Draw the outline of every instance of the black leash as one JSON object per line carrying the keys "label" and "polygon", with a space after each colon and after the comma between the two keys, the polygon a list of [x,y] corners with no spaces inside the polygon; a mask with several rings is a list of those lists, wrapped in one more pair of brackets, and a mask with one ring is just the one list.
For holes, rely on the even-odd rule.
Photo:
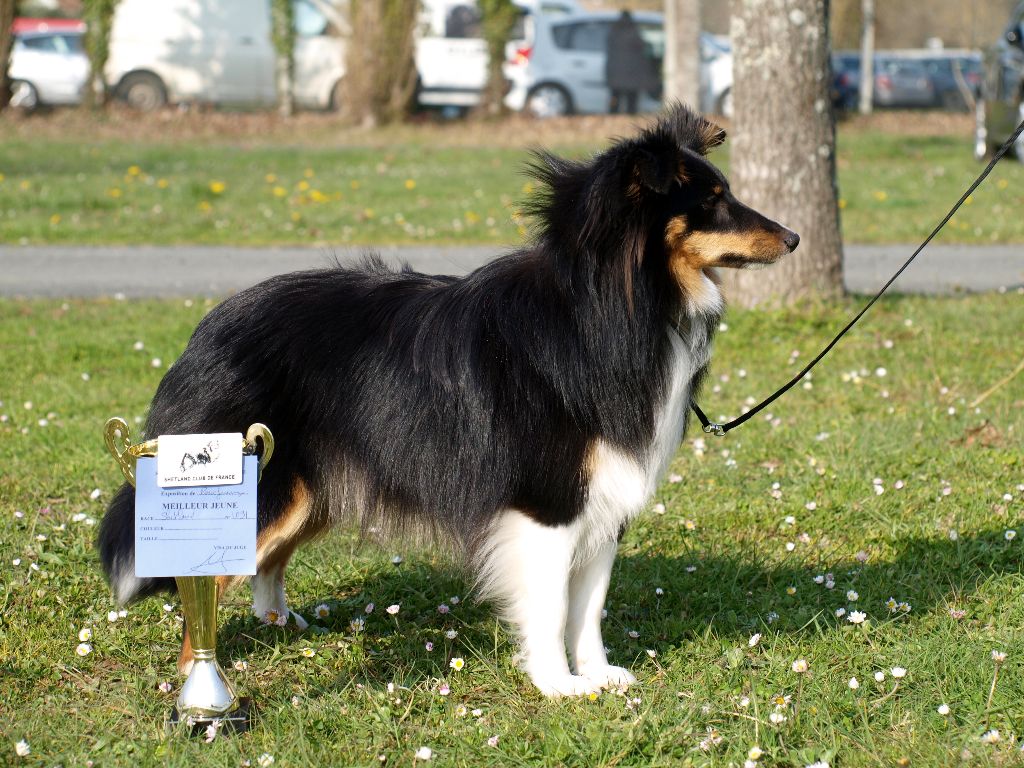
{"label": "black leash", "polygon": [[721,436],[746,422],[787,392],[801,380],[839,341],[861,318],[886,291],[948,222],[967,199],[986,178],[1015,141],[1019,138],[1024,130],[1023,120],[1011,136],[1005,141],[982,172],[942,220],[907,260],[879,291],[815,358],[787,383],[761,402],[742,415],[724,424],[720,424],[710,421],[693,399],[690,404],[705,432]]}

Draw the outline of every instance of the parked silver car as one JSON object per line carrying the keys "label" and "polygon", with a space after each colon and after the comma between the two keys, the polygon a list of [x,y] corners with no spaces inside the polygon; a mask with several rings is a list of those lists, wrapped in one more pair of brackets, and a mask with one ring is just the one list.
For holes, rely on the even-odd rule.
{"label": "parked silver car", "polygon": [[[503,70],[512,87],[504,100],[509,109],[528,112],[540,118],[577,113],[606,113],[610,110],[611,94],[605,79],[608,33],[620,12],[595,12],[569,16],[552,16],[540,13],[526,19],[525,40]],[[732,58],[727,39],[701,33],[701,110],[731,113]],[[665,37],[662,13],[633,12],[633,18],[656,70],[661,72],[665,48]],[[641,94],[638,106],[641,111],[656,110],[660,104],[661,93]]]}
{"label": "parked silver car", "polygon": [[11,106],[28,110],[44,105],[71,105],[80,103],[89,72],[88,60],[83,48],[84,24],[63,22],[48,24],[44,22],[35,23],[31,20],[19,20],[20,24],[16,24],[9,71],[11,82]]}

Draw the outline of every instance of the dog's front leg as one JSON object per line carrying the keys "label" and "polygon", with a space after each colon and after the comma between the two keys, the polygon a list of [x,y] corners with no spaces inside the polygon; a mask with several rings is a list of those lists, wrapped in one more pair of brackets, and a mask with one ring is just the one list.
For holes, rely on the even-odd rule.
{"label": "dog's front leg", "polygon": [[569,584],[569,601],[565,640],[576,673],[601,686],[620,686],[632,684],[637,680],[626,668],[609,665],[601,631],[602,615],[614,560],[617,552],[618,542],[612,541],[601,546],[590,559],[573,569]]}
{"label": "dog's front leg", "polygon": [[483,591],[497,599],[503,609],[504,616],[513,626],[520,641],[520,665],[540,691],[548,696],[581,695],[598,690],[600,686],[589,679],[571,673],[567,661],[564,637],[568,606],[569,579],[577,532],[570,526],[548,526],[536,522],[522,513],[511,511],[504,514],[493,529],[482,580]]}

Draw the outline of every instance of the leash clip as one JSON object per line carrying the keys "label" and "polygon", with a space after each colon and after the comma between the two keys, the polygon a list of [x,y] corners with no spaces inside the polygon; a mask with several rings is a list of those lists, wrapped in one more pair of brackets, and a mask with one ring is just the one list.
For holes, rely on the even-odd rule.
{"label": "leash clip", "polygon": [[709,423],[703,426],[703,431],[710,434],[712,433],[717,436],[725,436],[725,431],[722,424],[714,423]]}

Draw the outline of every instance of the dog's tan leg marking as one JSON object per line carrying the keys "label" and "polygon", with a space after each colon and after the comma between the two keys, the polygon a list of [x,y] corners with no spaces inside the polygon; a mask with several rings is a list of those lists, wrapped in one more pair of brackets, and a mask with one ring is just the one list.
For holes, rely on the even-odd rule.
{"label": "dog's tan leg marking", "polygon": [[253,613],[258,619],[265,620],[269,614],[286,618],[291,615],[299,629],[305,629],[309,624],[298,614],[289,611],[284,588],[284,574],[287,564],[298,545],[318,534],[324,527],[311,517],[312,498],[307,487],[301,480],[296,480],[289,505],[279,517],[260,532],[257,541],[257,575],[252,577],[253,603]]}

